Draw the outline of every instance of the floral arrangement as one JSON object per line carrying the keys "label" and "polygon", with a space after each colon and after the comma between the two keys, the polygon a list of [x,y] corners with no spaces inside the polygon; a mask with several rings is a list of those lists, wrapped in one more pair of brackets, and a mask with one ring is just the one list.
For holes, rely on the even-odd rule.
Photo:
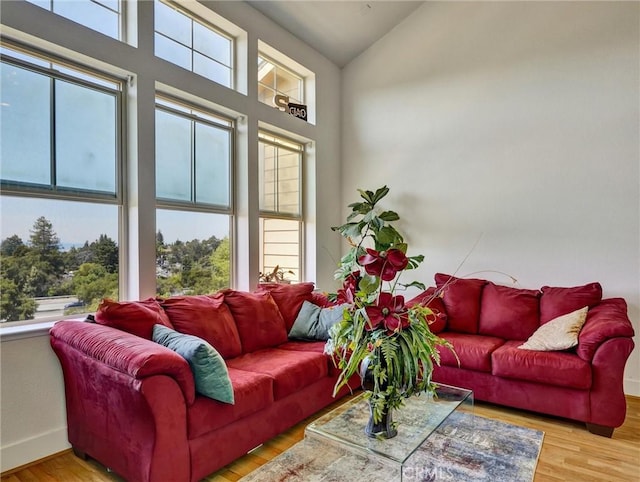
{"label": "floral arrangement", "polygon": [[365,386],[374,423],[379,423],[390,411],[401,407],[405,398],[422,392],[434,390],[431,375],[434,363],[439,364],[438,346],[452,347],[448,342],[432,333],[428,327],[435,319],[435,314],[424,304],[406,305],[403,295],[396,293],[409,287],[426,288],[421,282],[400,283],[400,277],[405,271],[416,268],[424,259],[423,255],[407,256],[408,247],[402,236],[390,223],[400,219],[397,213],[390,211],[380,211],[377,206],[390,190],[385,186],[374,192],[359,190],[361,201],[348,205],[352,210],[345,224],[331,228],[346,238],[350,246],[348,253],[342,258],[335,278],[342,281],[342,287],[332,297],[336,302],[348,304],[342,320],[332,327],[326,351],[333,355],[341,372],[335,386],[334,393],[347,384],[353,375],[367,371],[371,381],[369,387]]}

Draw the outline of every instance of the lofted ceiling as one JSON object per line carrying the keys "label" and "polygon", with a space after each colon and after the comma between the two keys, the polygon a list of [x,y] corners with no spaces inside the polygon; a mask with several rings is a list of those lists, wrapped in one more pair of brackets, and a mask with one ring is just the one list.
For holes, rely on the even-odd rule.
{"label": "lofted ceiling", "polygon": [[311,46],[340,67],[343,67],[392,29],[421,5],[423,1],[324,1],[320,0],[310,1],[286,1],[252,0],[246,2],[283,28]]}

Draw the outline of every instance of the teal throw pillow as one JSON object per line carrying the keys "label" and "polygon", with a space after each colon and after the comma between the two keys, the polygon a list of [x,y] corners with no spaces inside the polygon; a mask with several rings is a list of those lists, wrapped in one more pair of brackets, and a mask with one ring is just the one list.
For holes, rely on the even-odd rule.
{"label": "teal throw pillow", "polygon": [[329,337],[329,329],[336,323],[342,320],[344,310],[348,305],[346,304],[324,308],[322,308],[310,302],[305,300],[289,333],[289,339],[314,340],[326,341]]}
{"label": "teal throw pillow", "polygon": [[196,336],[183,334],[162,325],[157,324],[153,326],[152,340],[172,350],[184,358],[188,362],[194,377],[196,391],[202,395],[225,403],[234,404],[234,393],[225,362],[221,355],[206,341]]}

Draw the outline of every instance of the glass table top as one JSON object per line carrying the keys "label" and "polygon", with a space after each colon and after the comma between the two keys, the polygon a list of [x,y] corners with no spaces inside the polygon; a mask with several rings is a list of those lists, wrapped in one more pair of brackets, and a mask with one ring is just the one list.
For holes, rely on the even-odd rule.
{"label": "glass table top", "polygon": [[364,393],[354,398],[308,425],[306,429],[306,437],[317,437],[336,444],[341,444],[357,451],[382,457],[392,462],[403,464],[428,437],[456,410],[473,410],[473,395],[471,391],[438,383],[434,394],[423,393],[406,399],[404,406],[392,412],[393,420],[397,425],[398,435],[390,439],[369,438],[364,432],[369,416],[369,404]]}

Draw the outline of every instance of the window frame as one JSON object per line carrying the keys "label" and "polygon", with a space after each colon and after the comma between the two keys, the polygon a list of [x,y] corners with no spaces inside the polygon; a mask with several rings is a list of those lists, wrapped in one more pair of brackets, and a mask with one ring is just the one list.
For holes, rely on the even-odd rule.
{"label": "window frame", "polygon": [[[190,50],[191,54],[191,69],[184,69],[225,87],[235,90],[237,89],[236,68],[236,37],[225,30],[199,15],[193,11],[178,3],[171,0],[154,0],[154,3],[161,3],[170,8],[184,15],[192,21],[190,34],[191,38],[191,46],[186,45],[179,41],[156,30],[155,17],[153,30],[154,40],[156,34],[161,36]],[[196,22],[220,36],[228,40],[230,44],[230,65],[226,65],[218,60],[209,56],[193,47],[194,41],[194,33],[193,22]],[[222,84],[193,70],[195,52],[222,66],[229,69],[229,86]],[[155,41],[154,44],[154,55],[181,68],[183,67],[160,56],[155,52]]]}
{"label": "window frame", "polygon": [[258,208],[258,214],[260,225],[259,233],[260,245],[260,265],[264,268],[264,258],[266,254],[264,250],[264,232],[262,220],[273,220],[298,221],[298,261],[299,283],[304,279],[305,263],[305,230],[304,201],[305,147],[302,143],[286,136],[274,133],[266,129],[260,128],[258,134],[258,143],[263,143],[290,152],[299,154],[299,188],[298,192],[299,214],[286,213]]}
{"label": "window frame", "polygon": [[[270,56],[259,49],[258,54],[258,65],[261,58],[275,66],[276,72],[276,86],[275,88],[262,83],[259,78],[257,81],[258,87],[262,86],[262,87],[273,90],[275,91],[275,95],[281,95],[289,97],[288,95],[277,89],[277,69],[280,69],[298,79],[300,83],[300,89],[301,99],[290,99],[298,102],[301,104],[305,104],[306,98],[306,78],[301,74],[281,63],[275,60]],[[260,101],[268,105],[272,105],[273,104]]]}
{"label": "window frame", "polygon": [[[209,214],[227,215],[229,224],[230,266],[229,279],[230,287],[234,286],[236,265],[235,260],[235,196],[236,138],[237,134],[236,121],[232,118],[219,112],[214,109],[205,107],[196,103],[187,101],[161,91],[156,91],[155,108],[188,119],[192,122],[200,122],[206,125],[220,128],[229,132],[229,177],[228,181],[229,197],[229,206],[223,206],[194,201],[184,201],[160,198],[156,194],[155,203],[156,219],[158,210],[168,210]],[[196,130],[192,130],[191,161],[192,172],[191,185],[193,190],[196,182],[195,167],[195,155],[193,144]],[[191,111],[195,111],[206,117],[201,117]],[[174,104],[169,106],[162,103]]]}
{"label": "window frame", "polygon": [[[229,177],[228,181],[229,205],[225,206],[195,201],[194,197],[197,174],[195,170],[196,157],[194,148],[195,130],[191,135],[191,160],[190,158],[192,201],[184,201],[167,198],[156,197],[156,207],[163,209],[177,209],[233,215],[234,211],[235,161],[235,142],[236,132],[235,121],[231,118],[208,108],[188,102],[167,94],[156,92],[156,98],[155,109],[188,119],[193,123],[197,122],[224,130],[229,133]],[[185,110],[195,111],[206,117],[201,117]],[[174,107],[163,104],[163,102],[174,104]],[[215,119],[220,119],[217,123]]]}
{"label": "window frame", "polygon": [[[303,184],[305,150],[303,144],[299,142],[281,135],[272,133],[264,129],[260,129],[258,135],[258,143],[264,143],[278,149],[283,149],[289,152],[299,154],[300,158],[298,173],[299,181],[298,198],[299,214],[288,213],[275,210],[259,209],[259,215],[262,217],[268,217],[286,219],[293,219],[304,220],[304,210],[303,201],[304,197],[303,190],[304,182]],[[292,147],[292,145],[298,147],[299,149]],[[272,138],[268,139],[264,136]]]}
{"label": "window frame", "polygon": [[54,8],[55,3],[59,3],[66,0],[47,0],[48,8],[30,0],[25,0],[33,5],[44,9],[53,14],[58,15],[68,20],[83,26],[115,40],[126,43],[128,40],[127,26],[128,0],[118,0],[119,12],[117,12],[101,2],[93,0],[87,0],[110,12],[117,13],[118,17],[118,36],[114,37],[99,31],[85,24],[75,20],[55,11]]}
{"label": "window frame", "polygon": [[119,90],[110,89],[88,81],[57,70],[51,65],[47,68],[30,63],[24,60],[3,54],[1,61],[48,77],[52,80],[57,79],[114,96],[116,100],[116,124],[115,194],[110,194],[106,192],[87,189],[60,187],[55,184],[56,161],[55,118],[55,104],[54,95],[50,95],[51,115],[50,140],[51,146],[50,159],[51,173],[49,185],[17,181],[8,181],[0,178],[0,188],[5,193],[15,195],[24,195],[57,199],[102,202],[117,204],[122,207],[124,203],[123,189],[126,184],[124,164],[125,152],[124,138],[125,118],[124,100],[127,94],[127,83],[124,79],[71,62],[63,60],[53,55],[48,55],[34,49],[30,49],[6,40],[0,36],[0,46],[51,64],[57,64],[63,68],[75,70],[80,75],[84,74],[94,76],[98,79],[103,79],[120,86]]}
{"label": "window frame", "polygon": [[[48,185],[17,181],[6,181],[0,177],[0,199],[4,196],[40,199],[47,201],[63,201],[112,205],[117,207],[117,244],[119,253],[118,272],[118,288],[119,296],[127,292],[128,252],[128,218],[125,207],[126,200],[125,187],[127,183],[125,162],[126,142],[126,100],[128,93],[128,80],[102,71],[23,44],[0,36],[0,47],[2,54],[0,61],[48,77],[51,84],[50,96],[51,120],[49,139],[51,147],[50,154],[50,181]],[[56,143],[55,136],[56,131],[55,92],[53,85],[55,79],[114,96],[116,105],[115,148],[115,181],[113,194],[89,189],[60,187],[55,184]],[[14,327],[19,333],[24,326],[45,326],[57,320],[78,318],[82,313],[68,315],[57,315],[35,319],[1,322],[2,333]],[[22,55],[30,57],[36,62],[45,62],[50,65],[46,67],[20,58]],[[113,84],[116,88],[109,88],[99,84],[100,80]],[[56,69],[73,70],[77,76]],[[99,83],[89,81],[83,76],[91,76]],[[19,57],[13,56],[7,50],[15,52]]]}

